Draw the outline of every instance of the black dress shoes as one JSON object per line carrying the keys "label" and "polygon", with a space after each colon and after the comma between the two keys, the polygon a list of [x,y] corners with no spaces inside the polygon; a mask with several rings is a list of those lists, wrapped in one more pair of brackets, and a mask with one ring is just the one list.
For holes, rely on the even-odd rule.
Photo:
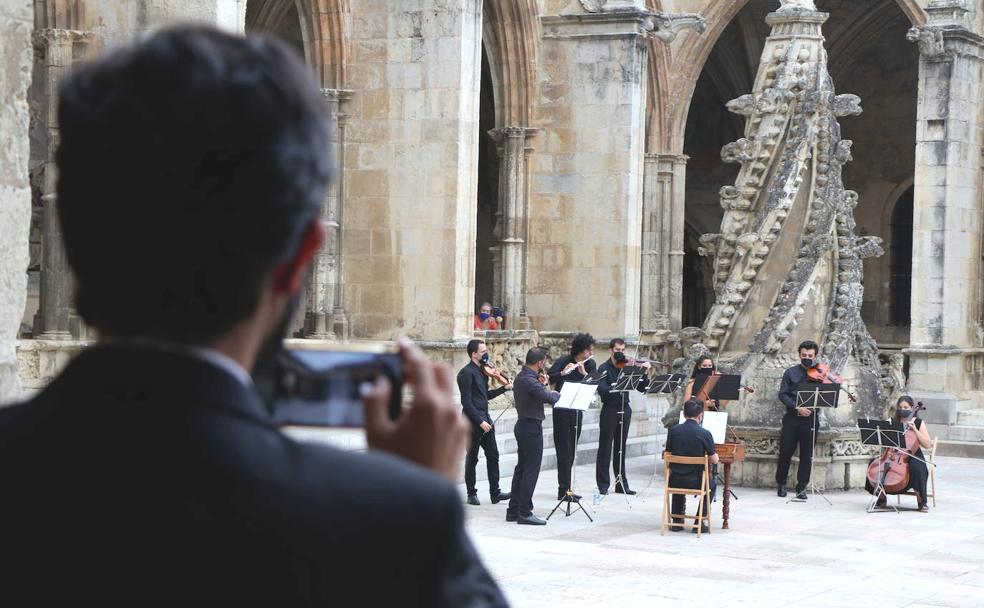
{"label": "black dress shoes", "polygon": [[[700,531],[703,535],[704,534],[710,533],[709,527],[705,525],[701,525]],[[693,527],[692,532],[696,534],[698,529],[694,528]]]}
{"label": "black dress shoes", "polygon": [[467,500],[467,504],[471,505],[478,506],[481,504],[477,496],[478,495],[468,495]]}
{"label": "black dress shoes", "polygon": [[787,495],[787,491],[785,486],[783,485],[778,485],[777,492],[777,496],[780,497],[786,497]]}
{"label": "black dress shoes", "polygon": [[577,494],[573,494],[573,493],[569,496],[565,493],[558,495],[558,499],[566,502],[581,501],[582,496]]}
{"label": "black dress shoes", "polygon": [[610,492],[609,491],[606,487],[605,489],[599,489],[599,494],[602,495],[606,495]]}
{"label": "black dress shoes", "polygon": [[518,518],[516,514],[507,512],[506,517],[506,521],[509,522],[516,522]]}
{"label": "black dress shoes", "polygon": [[617,493],[629,495],[636,495],[637,492],[626,487],[624,488],[621,486],[616,486],[614,490]]}
{"label": "black dress shoes", "polygon": [[517,518],[517,523],[521,525],[546,525],[546,521],[532,514],[526,516],[522,516]]}
{"label": "black dress shoes", "polygon": [[796,494],[796,499],[802,501],[806,501],[808,498],[806,491],[805,490],[798,490]]}
{"label": "black dress shoes", "polygon": [[511,494],[508,492],[500,492],[496,494],[491,496],[491,503],[496,504],[503,501],[507,501],[511,498]]}
{"label": "black dress shoes", "polygon": [[679,525],[672,525],[668,527],[671,532],[679,532],[684,530],[683,526]]}

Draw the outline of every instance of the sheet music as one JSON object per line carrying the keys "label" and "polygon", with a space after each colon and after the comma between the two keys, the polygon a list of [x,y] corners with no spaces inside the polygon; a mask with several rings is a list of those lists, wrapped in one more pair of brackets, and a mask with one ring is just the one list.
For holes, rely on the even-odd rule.
{"label": "sheet music", "polygon": [[[726,443],[726,436],[727,420],[728,416],[727,412],[721,412],[705,411],[703,415],[703,420],[700,426],[711,432],[715,444],[721,444]],[[683,424],[686,420],[682,411],[679,413],[679,423]]]}
{"label": "sheet music", "polygon": [[583,411],[588,409],[597,390],[597,385],[565,382],[561,389],[561,395],[560,399],[554,406],[554,408],[582,410]]}

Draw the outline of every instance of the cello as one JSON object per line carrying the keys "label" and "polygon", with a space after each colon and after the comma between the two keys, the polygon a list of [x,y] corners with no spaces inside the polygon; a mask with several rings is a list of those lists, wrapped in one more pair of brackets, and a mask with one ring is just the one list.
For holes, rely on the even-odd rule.
{"label": "cello", "polygon": [[[904,490],[909,484],[910,479],[909,470],[909,459],[919,448],[919,441],[914,427],[910,427],[905,432],[905,450],[893,448],[884,448],[881,455],[869,464],[867,475],[867,479],[873,486],[877,487],[879,476],[883,474],[882,486],[885,494],[896,494]],[[920,400],[913,409],[912,420],[914,420],[917,412],[926,408]]]}

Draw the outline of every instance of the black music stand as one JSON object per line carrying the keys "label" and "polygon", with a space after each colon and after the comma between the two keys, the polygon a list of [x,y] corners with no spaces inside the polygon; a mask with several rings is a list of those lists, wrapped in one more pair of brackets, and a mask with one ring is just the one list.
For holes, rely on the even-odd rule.
{"label": "black music stand", "polygon": [[683,374],[667,374],[654,376],[651,380],[646,392],[647,394],[662,393],[673,393],[682,385],[686,382],[686,376]]}
{"label": "black music stand", "polygon": [[[880,453],[885,449],[905,450],[904,429],[890,420],[871,420],[858,418],[857,422],[860,432],[862,444],[878,447]],[[880,471],[872,495],[872,499],[866,510],[869,514],[875,511],[878,499],[883,496],[886,500],[886,507],[890,507],[898,513],[898,509],[893,505],[887,504],[887,494],[884,489],[884,483],[888,468],[887,461]]]}
{"label": "black music stand", "polygon": [[714,377],[714,384],[707,394],[707,401],[711,401],[715,402],[715,410],[717,410],[717,402],[721,400],[736,400],[740,398],[741,379],[740,375],[725,374],[711,375],[699,374],[695,379],[692,394],[695,396],[699,393],[709,379]]}
{"label": "black music stand", "polygon": [[[810,494],[819,495],[832,507],[832,502],[826,497],[823,491],[817,488],[814,472],[816,457],[816,449],[819,421],[818,411],[822,408],[837,408],[841,384],[835,383],[800,382],[796,388],[796,409],[801,407],[813,410],[813,420],[812,424],[813,440],[810,473]],[[792,501],[801,502],[793,496],[787,503]]]}
{"label": "black music stand", "polygon": [[[638,389],[640,383],[645,378],[647,373],[646,369],[638,366],[626,366],[621,371],[620,375],[613,384],[610,392],[621,394],[620,406],[618,414],[619,418],[619,423],[616,430],[619,431],[619,450],[614,456],[619,461],[619,467],[612,485],[626,488],[624,473],[621,466],[622,458],[625,448],[625,435],[620,431],[624,428],[625,420],[625,402],[628,393]],[[628,494],[624,494],[626,505],[631,508]]]}

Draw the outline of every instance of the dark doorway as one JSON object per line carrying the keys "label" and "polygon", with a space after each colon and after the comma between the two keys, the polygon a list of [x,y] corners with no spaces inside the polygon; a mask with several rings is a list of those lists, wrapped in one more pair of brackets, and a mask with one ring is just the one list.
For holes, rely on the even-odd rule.
{"label": "dark doorway", "polygon": [[492,79],[490,67],[484,47],[482,53],[480,103],[477,208],[475,283],[475,295],[474,310],[477,311],[480,304],[487,301],[497,306],[502,304],[495,301],[495,277],[497,270],[495,259],[498,254],[496,231],[496,224],[498,220],[498,202],[499,160],[495,142],[488,134],[495,126],[495,110]]}
{"label": "dark doorway", "polygon": [[910,186],[898,199],[892,212],[891,225],[890,270],[890,324],[894,326],[909,326],[911,315],[912,246],[913,236],[913,215],[914,189]]}

